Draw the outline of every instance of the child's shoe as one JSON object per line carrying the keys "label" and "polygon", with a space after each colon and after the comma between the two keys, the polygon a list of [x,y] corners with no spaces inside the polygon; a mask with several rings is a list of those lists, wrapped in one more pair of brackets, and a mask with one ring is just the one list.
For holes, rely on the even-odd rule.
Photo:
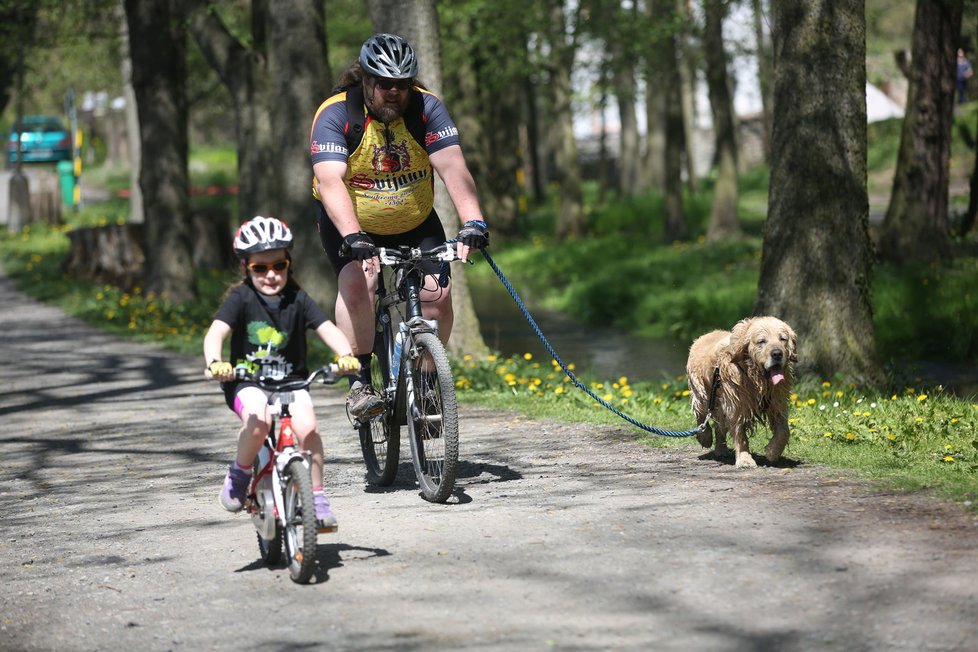
{"label": "child's shoe", "polygon": [[317,491],[313,494],[318,533],[336,532],[338,528],[337,520],[331,508],[329,501],[323,492]]}
{"label": "child's shoe", "polygon": [[251,472],[239,468],[233,463],[228,471],[226,478],[219,497],[221,505],[227,510],[231,512],[240,512],[244,506],[248,487],[251,477]]}

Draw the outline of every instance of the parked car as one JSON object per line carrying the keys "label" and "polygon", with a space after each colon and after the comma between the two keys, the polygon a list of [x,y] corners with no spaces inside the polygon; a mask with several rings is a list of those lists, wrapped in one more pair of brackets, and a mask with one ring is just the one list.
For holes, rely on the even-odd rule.
{"label": "parked car", "polygon": [[7,162],[14,163],[17,159],[17,140],[19,135],[23,162],[53,162],[72,159],[72,142],[70,132],[59,118],[52,116],[35,115],[24,117],[20,123],[16,123],[11,130],[7,144]]}

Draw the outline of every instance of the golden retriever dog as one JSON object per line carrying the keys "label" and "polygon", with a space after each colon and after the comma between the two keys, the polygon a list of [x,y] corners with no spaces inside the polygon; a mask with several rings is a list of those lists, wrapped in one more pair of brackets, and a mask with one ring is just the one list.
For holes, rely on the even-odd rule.
{"label": "golden retriever dog", "polygon": [[748,440],[758,422],[766,421],[772,432],[772,437],[765,450],[765,456],[771,463],[779,459],[789,439],[788,413],[793,377],[793,365],[796,360],[796,334],[788,324],[772,316],[743,319],[729,331],[713,331],[697,338],[691,346],[686,369],[690,391],[692,408],[698,424],[707,418],[715,370],[719,369],[719,380],[712,410],[713,429],[708,422],[697,438],[703,447],[710,448],[716,431],[715,454],[718,458],[728,452],[726,437],[728,432],[733,442],[736,467],[757,467],[749,449]]}

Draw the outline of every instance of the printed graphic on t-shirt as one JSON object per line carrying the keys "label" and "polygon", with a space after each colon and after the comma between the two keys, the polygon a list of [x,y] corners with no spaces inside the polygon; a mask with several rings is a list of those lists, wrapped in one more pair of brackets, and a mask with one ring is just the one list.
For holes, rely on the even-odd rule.
{"label": "printed graphic on t-shirt", "polygon": [[246,366],[253,375],[259,374],[272,380],[282,380],[292,373],[293,367],[278,351],[286,346],[288,339],[288,334],[280,331],[263,321],[252,321],[247,324],[248,341],[259,348],[253,353],[246,355],[246,360],[238,361],[240,365]]}

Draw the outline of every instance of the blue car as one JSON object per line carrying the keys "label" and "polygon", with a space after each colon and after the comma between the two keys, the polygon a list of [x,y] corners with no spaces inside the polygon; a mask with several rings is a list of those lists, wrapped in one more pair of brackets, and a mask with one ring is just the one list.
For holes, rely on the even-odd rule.
{"label": "blue car", "polygon": [[20,123],[14,125],[9,136],[7,147],[7,160],[11,163],[17,162],[17,140],[19,135],[23,162],[54,162],[72,159],[72,143],[70,133],[58,117],[37,115],[35,116],[25,116]]}

